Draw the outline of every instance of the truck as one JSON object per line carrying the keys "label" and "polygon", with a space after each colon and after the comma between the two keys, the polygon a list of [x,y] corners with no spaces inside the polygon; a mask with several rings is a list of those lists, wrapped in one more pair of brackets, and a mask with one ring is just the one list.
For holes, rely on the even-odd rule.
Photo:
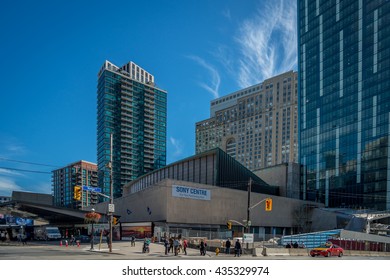
{"label": "truck", "polygon": [[39,227],[34,227],[34,239],[37,240],[58,240],[62,237],[58,227],[52,226],[37,226]]}

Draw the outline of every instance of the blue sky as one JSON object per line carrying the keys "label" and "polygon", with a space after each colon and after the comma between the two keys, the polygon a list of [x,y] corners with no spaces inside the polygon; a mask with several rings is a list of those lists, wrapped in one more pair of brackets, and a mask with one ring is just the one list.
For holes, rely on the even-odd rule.
{"label": "blue sky", "polygon": [[108,60],[120,67],[131,60],[155,76],[157,87],[168,91],[167,164],[194,154],[195,140],[195,123],[208,118],[211,100],[262,81],[274,75],[297,68],[296,33],[296,0],[228,0],[112,1],[85,1],[81,0],[51,1],[5,0],[0,2],[0,40],[2,65],[0,72],[0,195],[11,195],[11,190],[51,193],[51,170],[82,159],[96,163],[96,94],[97,74],[104,61]]}

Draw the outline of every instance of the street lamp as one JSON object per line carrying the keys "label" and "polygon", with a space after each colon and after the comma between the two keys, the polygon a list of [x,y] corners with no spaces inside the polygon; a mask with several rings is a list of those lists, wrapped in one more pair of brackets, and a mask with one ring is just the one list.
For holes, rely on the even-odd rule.
{"label": "street lamp", "polygon": [[96,223],[100,220],[101,216],[99,213],[96,213],[94,208],[93,208],[90,210],[92,211],[85,214],[85,218],[84,219],[85,223],[91,223],[91,250],[95,249],[94,248],[94,223]]}

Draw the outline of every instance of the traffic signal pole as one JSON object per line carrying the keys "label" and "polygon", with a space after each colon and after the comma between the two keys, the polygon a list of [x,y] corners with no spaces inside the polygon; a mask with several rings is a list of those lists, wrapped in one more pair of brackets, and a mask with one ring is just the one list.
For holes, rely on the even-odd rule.
{"label": "traffic signal pole", "polygon": [[[113,204],[113,163],[112,165],[113,159],[113,136],[114,135],[110,134],[110,176],[110,204]],[[112,235],[113,231],[112,227],[113,217],[113,213],[110,213],[109,220],[109,227],[110,231],[109,242],[109,251],[111,254],[112,250]]]}
{"label": "traffic signal pole", "polygon": [[[248,185],[248,194],[247,211],[247,223],[246,232],[249,233],[250,233],[250,204],[251,192],[252,182],[252,178],[250,177]],[[249,249],[249,245],[250,244],[246,243],[246,249]]]}
{"label": "traffic signal pole", "polygon": [[246,232],[249,233],[250,233],[250,208],[251,210],[250,203],[251,194],[252,182],[252,178],[249,179],[248,188],[248,194],[247,211],[247,223]]}

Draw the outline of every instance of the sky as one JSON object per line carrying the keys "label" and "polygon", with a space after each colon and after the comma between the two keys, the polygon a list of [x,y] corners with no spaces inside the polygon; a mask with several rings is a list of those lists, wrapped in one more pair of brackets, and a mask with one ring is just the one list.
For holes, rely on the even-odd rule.
{"label": "sky", "polygon": [[97,74],[106,59],[119,67],[132,61],[153,75],[157,86],[168,92],[167,133],[167,165],[195,154],[195,123],[210,118],[210,101],[217,98],[258,83],[275,75],[297,68],[296,0],[173,0],[167,1],[147,0],[143,1],[59,0],[55,1],[1,0],[0,5],[0,54],[2,63],[0,74],[0,196],[11,196],[12,191],[51,193],[51,171],[77,161],[84,160],[96,163],[97,91]]}

